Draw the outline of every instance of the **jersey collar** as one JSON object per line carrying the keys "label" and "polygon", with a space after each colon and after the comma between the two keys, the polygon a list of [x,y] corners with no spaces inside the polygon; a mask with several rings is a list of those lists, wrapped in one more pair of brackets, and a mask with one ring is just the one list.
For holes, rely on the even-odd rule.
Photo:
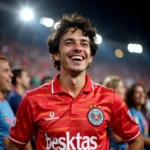
{"label": "jersey collar", "polygon": [[[59,82],[59,80],[60,74],[58,74],[54,79],[51,84],[51,92],[52,94],[59,93],[65,93],[65,92],[62,88]],[[85,92],[89,92],[94,90],[94,83],[93,82],[87,74],[86,75],[86,82],[85,86],[84,86],[82,91]]]}

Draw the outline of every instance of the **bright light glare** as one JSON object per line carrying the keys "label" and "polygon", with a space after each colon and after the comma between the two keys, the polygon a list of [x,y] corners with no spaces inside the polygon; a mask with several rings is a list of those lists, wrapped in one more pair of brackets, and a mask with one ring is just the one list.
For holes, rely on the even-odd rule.
{"label": "bright light glare", "polygon": [[60,22],[56,22],[54,25],[54,28],[55,30],[59,28]]}
{"label": "bright light glare", "polygon": [[102,37],[98,34],[96,34],[95,41],[96,44],[101,44],[102,40]]}
{"label": "bright light glare", "polygon": [[139,43],[138,45],[138,53],[142,53],[143,50],[141,45]]}
{"label": "bright light glare", "polygon": [[134,53],[134,45],[132,44],[128,44],[128,51],[132,53],[133,51]]}
{"label": "bright light glare", "polygon": [[29,8],[23,8],[20,13],[20,16],[23,21],[31,21],[34,17],[33,11]]}
{"label": "bright light glare", "polygon": [[143,49],[141,45],[139,44],[128,44],[128,51],[132,53],[142,53]]}
{"label": "bright light glare", "polygon": [[44,17],[43,16],[40,20],[40,24],[45,25],[47,27],[52,27],[54,23],[53,19]]}

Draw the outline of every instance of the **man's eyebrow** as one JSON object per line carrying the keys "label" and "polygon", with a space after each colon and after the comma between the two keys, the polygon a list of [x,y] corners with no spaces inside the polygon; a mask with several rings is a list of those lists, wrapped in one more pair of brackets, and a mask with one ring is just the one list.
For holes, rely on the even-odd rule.
{"label": "man's eyebrow", "polygon": [[[69,41],[78,40],[78,39],[77,39],[72,38],[68,38],[64,40],[64,42]],[[89,42],[89,40],[87,39],[79,39],[80,40],[80,41],[85,42]]]}
{"label": "man's eyebrow", "polygon": [[82,42],[89,42],[89,40],[85,39],[81,39]]}
{"label": "man's eyebrow", "polygon": [[64,40],[64,42],[69,41],[73,41],[73,38],[68,38]]}

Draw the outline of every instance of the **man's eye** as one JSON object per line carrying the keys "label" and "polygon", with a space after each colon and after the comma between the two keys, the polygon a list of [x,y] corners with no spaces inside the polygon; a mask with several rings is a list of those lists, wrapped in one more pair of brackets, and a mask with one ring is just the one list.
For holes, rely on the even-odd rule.
{"label": "man's eye", "polygon": [[65,43],[65,45],[71,45],[72,43],[73,42],[69,42]]}
{"label": "man's eye", "polygon": [[88,44],[86,43],[82,43],[83,46],[88,46]]}

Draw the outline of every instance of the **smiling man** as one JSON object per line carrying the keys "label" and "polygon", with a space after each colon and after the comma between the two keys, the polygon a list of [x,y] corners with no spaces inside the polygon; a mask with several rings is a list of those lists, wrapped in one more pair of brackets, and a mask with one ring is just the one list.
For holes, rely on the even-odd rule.
{"label": "smiling man", "polygon": [[2,56],[0,56],[0,149],[3,150],[7,149],[8,143],[8,139],[10,128],[13,123],[14,119],[14,115],[10,106],[6,100],[4,98],[5,94],[9,91],[10,91],[12,87],[11,80],[13,75],[10,68],[9,64],[6,58]]}
{"label": "smiling man", "polygon": [[36,137],[36,149],[39,150],[109,150],[109,139],[108,128],[112,127],[113,132],[129,143],[128,150],[142,150],[143,146],[143,143],[138,126],[129,114],[129,110],[123,100],[119,97],[115,91],[104,87],[96,83],[94,83],[86,73],[86,71],[95,55],[98,48],[94,41],[96,33],[89,20],[77,14],[72,14],[70,15],[64,15],[60,22],[60,24],[51,37],[49,37],[48,42],[49,49],[54,61],[54,65],[60,72],[51,83],[42,86],[32,91],[28,92],[21,102],[16,118],[16,124],[12,128],[10,134],[10,141],[8,150],[18,150],[26,144],[35,133]]}
{"label": "smiling man", "polygon": [[[0,150],[6,150],[8,146],[9,139],[8,138],[10,130],[10,128],[13,124],[14,120],[15,119],[14,114],[10,106],[6,100],[4,98],[7,92],[11,91],[12,87],[12,79],[13,75],[11,71],[11,69],[7,60],[4,56],[0,56]],[[32,150],[30,143],[25,146],[24,150]]]}

